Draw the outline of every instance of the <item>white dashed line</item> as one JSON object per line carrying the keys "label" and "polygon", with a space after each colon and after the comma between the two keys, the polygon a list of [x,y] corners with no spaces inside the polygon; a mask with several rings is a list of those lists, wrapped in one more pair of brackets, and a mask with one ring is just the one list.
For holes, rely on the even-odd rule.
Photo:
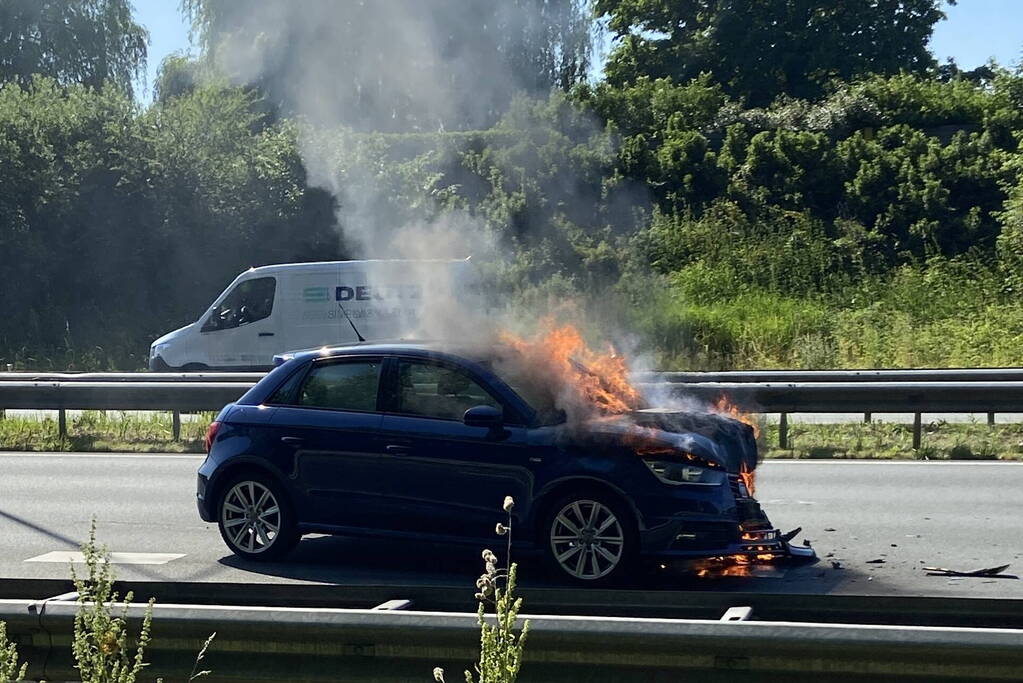
{"label": "white dashed line", "polygon": [[[121,552],[110,552],[110,564],[141,565],[162,565],[185,556],[185,554],[167,553],[143,553]],[[25,562],[74,563],[85,563],[85,558],[81,552],[73,551],[53,551],[25,560]]]}

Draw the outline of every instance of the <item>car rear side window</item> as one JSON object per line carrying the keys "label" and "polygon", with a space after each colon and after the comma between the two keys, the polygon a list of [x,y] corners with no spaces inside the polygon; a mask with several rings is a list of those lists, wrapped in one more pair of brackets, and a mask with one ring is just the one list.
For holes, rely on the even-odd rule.
{"label": "car rear side window", "polygon": [[400,361],[398,375],[399,380],[396,401],[396,413],[443,419],[461,420],[466,410],[476,406],[484,405],[502,409],[502,405],[485,389],[462,371],[444,366],[418,362]]}
{"label": "car rear side window", "polygon": [[379,379],[382,363],[378,360],[326,364],[314,366],[302,387],[298,397],[298,402],[300,406],[341,410],[371,412],[376,410]]}

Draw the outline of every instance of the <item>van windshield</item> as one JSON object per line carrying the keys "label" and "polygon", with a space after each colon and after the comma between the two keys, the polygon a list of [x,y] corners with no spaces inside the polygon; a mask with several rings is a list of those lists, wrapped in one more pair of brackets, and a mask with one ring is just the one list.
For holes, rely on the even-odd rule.
{"label": "van windshield", "polygon": [[243,281],[234,287],[215,308],[203,326],[202,331],[214,331],[234,328],[267,318],[272,314],[276,282],[275,277],[263,277]]}

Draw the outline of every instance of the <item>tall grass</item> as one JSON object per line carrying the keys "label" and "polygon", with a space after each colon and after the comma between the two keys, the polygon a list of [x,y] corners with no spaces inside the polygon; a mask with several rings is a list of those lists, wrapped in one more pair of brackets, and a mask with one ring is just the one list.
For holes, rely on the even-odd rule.
{"label": "tall grass", "polygon": [[181,424],[181,438],[177,442],[173,438],[172,416],[168,413],[140,413],[125,411],[84,411],[79,416],[68,418],[68,434],[66,439],[60,439],[57,421],[51,418],[43,418],[7,416],[0,420],[0,450],[39,451],[102,451],[201,452],[206,429],[214,417],[213,413],[201,413],[193,420],[183,420]]}

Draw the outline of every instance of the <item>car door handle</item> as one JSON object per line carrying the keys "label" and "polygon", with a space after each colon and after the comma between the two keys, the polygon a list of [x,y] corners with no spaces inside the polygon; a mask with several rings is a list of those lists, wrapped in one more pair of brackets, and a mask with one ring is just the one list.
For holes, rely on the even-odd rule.
{"label": "car door handle", "polygon": [[304,443],[304,439],[301,437],[289,436],[285,436],[280,439],[282,443],[290,445],[300,445]]}
{"label": "car door handle", "polygon": [[412,451],[411,446],[407,445],[394,444],[390,444],[385,447],[386,452],[393,454],[406,454]]}
{"label": "car door handle", "polygon": [[262,332],[258,333],[259,338],[260,337],[270,337],[275,336],[275,333],[271,332]]}

